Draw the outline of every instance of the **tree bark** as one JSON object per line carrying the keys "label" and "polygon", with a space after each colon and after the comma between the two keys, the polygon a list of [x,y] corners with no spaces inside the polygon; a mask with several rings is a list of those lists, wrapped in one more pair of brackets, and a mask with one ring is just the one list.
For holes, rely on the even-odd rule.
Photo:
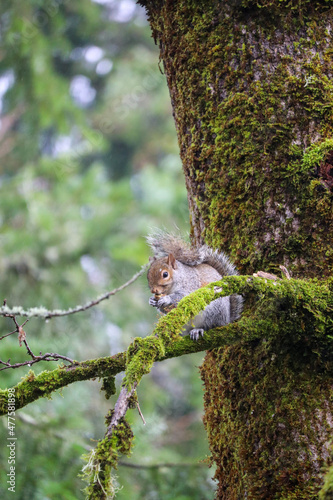
{"label": "tree bark", "polygon": [[[193,242],[205,242],[230,254],[243,274],[249,274],[259,269],[277,273],[279,265],[284,264],[295,277],[327,277],[332,275],[333,261],[332,235],[333,231],[333,82],[333,10],[331,1],[280,0],[244,1],[147,0],[139,2],[146,6],[154,38],[159,45],[171,98],[188,193]],[[286,330],[289,336],[265,342],[245,343],[209,352],[202,367],[202,375],[205,385],[205,422],[213,458],[217,465],[218,499],[268,498],[300,499],[316,498],[321,484],[321,468],[328,459],[328,441],[332,425],[331,380],[312,340],[303,336],[301,326],[290,327],[294,316],[286,314]]]}

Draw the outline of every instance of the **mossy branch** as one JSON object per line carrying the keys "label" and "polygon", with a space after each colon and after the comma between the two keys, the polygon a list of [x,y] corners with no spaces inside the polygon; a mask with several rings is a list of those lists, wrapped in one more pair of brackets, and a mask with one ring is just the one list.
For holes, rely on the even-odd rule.
{"label": "mossy branch", "polygon": [[[97,377],[102,378],[109,377],[125,370],[126,366],[126,357],[127,351],[112,356],[78,362],[70,366],[59,366],[55,369],[51,371],[44,371],[37,375],[31,370],[17,385],[13,386],[15,393],[17,410],[26,406],[42,397],[49,397],[54,392],[75,382],[89,380]],[[221,334],[221,330],[216,329],[206,333],[204,338],[197,342],[193,342],[189,337],[180,338],[172,343],[172,346],[166,348],[164,356],[156,358],[156,362],[171,358],[215,348],[226,344]],[[7,415],[8,389],[0,390],[0,415]],[[230,331],[229,336],[232,338],[241,335],[236,324],[225,327]]]}
{"label": "mossy branch", "polygon": [[[314,336],[322,341],[324,350],[333,337],[333,277],[324,281],[312,280],[282,280],[274,281],[245,276],[229,276],[215,284],[211,284],[185,297],[174,310],[159,320],[151,336],[135,339],[126,351],[113,356],[80,362],[67,367],[61,366],[52,371],[45,371],[36,376],[31,370],[26,377],[14,387],[16,399],[16,410],[42,397],[49,397],[53,392],[74,382],[112,376],[124,370],[127,365],[126,385],[130,386],[139,381],[143,374],[148,372],[154,362],[235,343],[239,341],[248,341],[282,334],[286,329],[285,321],[279,311],[280,304],[291,313],[294,326],[299,328],[299,335]],[[230,295],[234,293],[239,293],[245,296],[250,294],[255,296],[257,301],[249,311],[245,312],[238,322],[206,332],[203,339],[193,342],[188,336],[184,337],[180,336],[183,325],[202,310],[205,306],[217,297]],[[0,391],[0,415],[7,414],[8,389]],[[276,316],[276,323],[268,316],[268,309]]]}

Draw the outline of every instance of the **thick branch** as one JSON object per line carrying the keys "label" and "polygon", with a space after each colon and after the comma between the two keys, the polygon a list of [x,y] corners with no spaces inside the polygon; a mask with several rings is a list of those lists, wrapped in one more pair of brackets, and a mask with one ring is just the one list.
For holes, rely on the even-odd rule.
{"label": "thick branch", "polygon": [[[126,351],[117,354],[113,356],[89,360],[76,363],[70,366],[59,367],[51,371],[45,371],[38,375],[35,375],[30,371],[26,377],[14,387],[16,398],[16,408],[17,410],[26,406],[30,403],[37,400],[41,397],[46,397],[51,393],[75,382],[89,380],[97,377],[101,378],[106,377],[113,376],[125,370],[126,366]],[[170,347],[166,349],[165,355],[156,359],[156,361],[162,361],[171,358],[215,348],[226,344],[220,330],[212,330],[205,334],[205,338],[197,342],[193,342],[188,336],[174,341]],[[0,415],[7,414],[7,407],[8,389],[0,391]],[[237,323],[226,327],[232,337],[241,335]],[[234,333],[230,332],[234,329]]]}
{"label": "thick branch", "polygon": [[[317,348],[321,340],[324,351],[328,347],[333,331],[333,278],[320,282],[316,281],[294,280],[267,281],[261,278],[238,276],[230,276],[219,282],[217,287],[212,284],[191,294],[183,299],[176,309],[161,318],[151,336],[135,339],[126,352],[120,353],[114,356],[85,361],[66,367],[60,367],[50,372],[44,372],[36,376],[31,371],[27,377],[15,386],[17,409],[21,408],[34,401],[76,381],[100,377],[108,377],[116,374],[132,366],[133,371],[127,372],[127,382],[128,387],[140,379],[134,370],[139,368],[140,352],[151,349],[156,354],[156,336],[165,342],[165,352],[152,357],[157,361],[214,348],[225,345],[230,345],[241,340],[245,342],[285,334],[284,324],[277,314],[275,323],[260,312],[256,316],[252,313],[244,313],[238,322],[205,333],[204,338],[194,343],[188,336],[183,338],[179,336],[183,325],[213,300],[219,296],[225,296],[234,293],[253,294],[263,300],[274,302],[278,305],[284,300],[286,308],[290,308],[297,329],[297,320],[300,324],[298,334],[306,338],[316,336]],[[5,414],[7,409],[8,390],[0,392],[0,414]],[[136,358],[137,364],[133,363]]]}

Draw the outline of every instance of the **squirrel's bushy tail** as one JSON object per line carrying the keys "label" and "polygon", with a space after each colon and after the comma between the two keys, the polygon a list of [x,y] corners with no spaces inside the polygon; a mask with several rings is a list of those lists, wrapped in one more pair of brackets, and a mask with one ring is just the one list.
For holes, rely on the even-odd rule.
{"label": "squirrel's bushy tail", "polygon": [[146,239],[148,244],[151,248],[155,256],[158,258],[164,257],[172,253],[176,259],[183,263],[193,262],[195,266],[199,258],[199,254],[196,248],[191,247],[189,242],[185,241],[180,235],[173,234],[162,230],[157,229],[150,233]]}
{"label": "squirrel's bushy tail", "polygon": [[170,253],[174,255],[175,259],[186,265],[195,266],[203,263],[207,263],[217,270],[222,276],[233,275],[237,275],[238,273],[235,267],[224,253],[216,250],[213,250],[206,245],[195,247],[191,246],[189,242],[185,241],[182,237],[162,230],[156,230],[147,236],[147,242],[156,257],[159,258],[169,255]]}

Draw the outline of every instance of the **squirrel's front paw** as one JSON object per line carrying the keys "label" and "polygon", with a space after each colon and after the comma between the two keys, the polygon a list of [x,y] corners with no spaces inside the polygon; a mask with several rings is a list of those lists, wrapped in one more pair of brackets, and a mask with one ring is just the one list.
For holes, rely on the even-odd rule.
{"label": "squirrel's front paw", "polygon": [[153,296],[149,298],[149,305],[153,306],[154,307],[158,307],[157,302],[158,302],[155,298],[155,296]]}
{"label": "squirrel's front paw", "polygon": [[162,308],[171,304],[172,302],[171,298],[170,297],[166,295],[157,300],[157,307],[159,308],[163,307]]}
{"label": "squirrel's front paw", "polygon": [[196,341],[199,340],[200,336],[203,337],[204,333],[204,330],[201,328],[195,328],[197,329],[192,329],[189,334],[191,339]]}

